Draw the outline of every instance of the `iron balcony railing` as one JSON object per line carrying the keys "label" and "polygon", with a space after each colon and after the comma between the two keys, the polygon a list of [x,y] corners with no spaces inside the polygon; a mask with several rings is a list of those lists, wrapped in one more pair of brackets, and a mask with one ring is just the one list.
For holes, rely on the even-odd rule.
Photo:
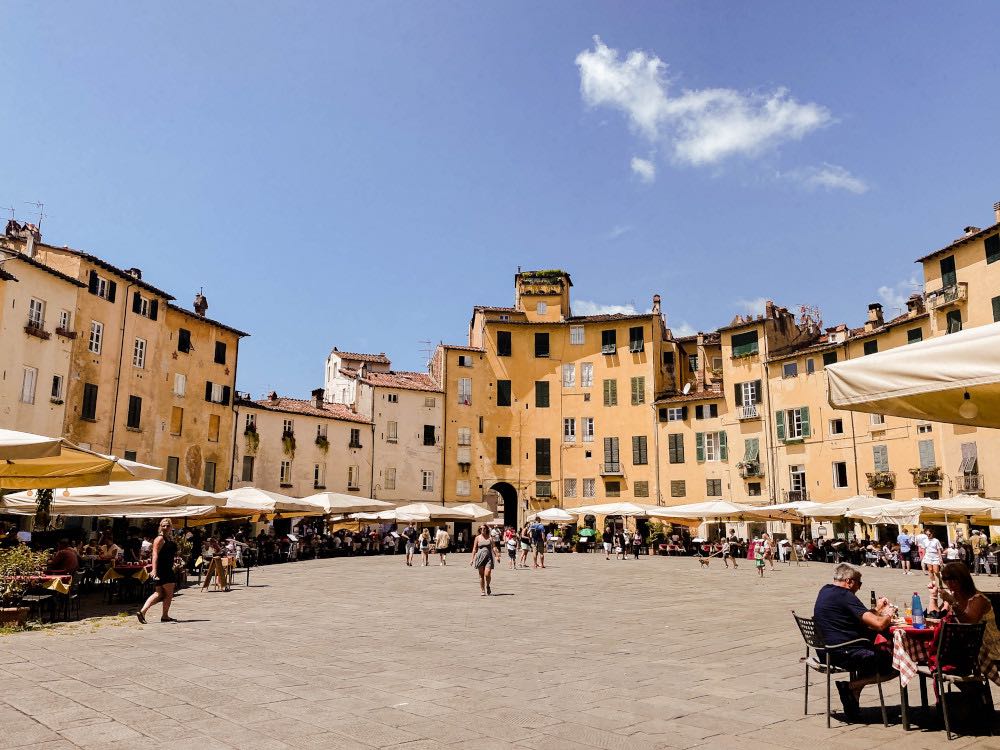
{"label": "iron balcony railing", "polygon": [[913,478],[914,484],[918,486],[939,485],[942,483],[942,473],[939,467],[933,467],[929,468],[913,468],[909,470]]}
{"label": "iron balcony railing", "polygon": [[956,493],[981,493],[985,492],[984,483],[984,478],[982,474],[963,474],[955,476],[955,489]]}
{"label": "iron balcony railing", "polygon": [[621,475],[623,474],[621,462],[610,462],[601,464],[601,475]]}
{"label": "iron balcony railing", "polygon": [[784,502],[793,502],[808,501],[808,490],[804,489],[798,490],[785,490],[782,494]]}
{"label": "iron balcony railing", "polygon": [[966,301],[968,294],[968,286],[967,282],[956,282],[958,283],[943,287],[927,294],[927,304],[930,309],[939,310],[948,306]]}
{"label": "iron balcony railing", "polygon": [[738,410],[738,420],[746,420],[759,419],[760,415],[756,404],[747,404],[739,406]]}

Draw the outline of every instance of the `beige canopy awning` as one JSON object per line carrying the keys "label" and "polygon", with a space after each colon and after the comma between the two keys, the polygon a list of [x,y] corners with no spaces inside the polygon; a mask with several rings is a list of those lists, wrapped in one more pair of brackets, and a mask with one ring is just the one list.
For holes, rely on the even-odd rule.
{"label": "beige canopy awning", "polygon": [[140,478],[153,478],[162,471],[158,467],[101,454],[82,448],[60,438],[58,454],[35,458],[12,458],[0,459],[0,489],[26,490],[31,489],[58,489],[104,485],[112,481],[128,481]]}
{"label": "beige canopy awning", "polygon": [[21,459],[33,459],[53,457],[60,454],[63,441],[59,438],[55,438],[12,430],[0,429],[0,460]]}
{"label": "beige canopy awning", "polygon": [[829,403],[836,408],[972,426],[1000,428],[1000,323],[993,323],[836,364],[827,367]]}

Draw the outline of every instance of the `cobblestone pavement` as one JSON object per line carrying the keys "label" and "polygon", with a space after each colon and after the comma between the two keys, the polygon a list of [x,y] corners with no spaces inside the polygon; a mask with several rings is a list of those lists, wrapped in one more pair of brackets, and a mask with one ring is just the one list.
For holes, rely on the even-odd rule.
{"label": "cobblestone pavement", "polygon": [[[810,714],[803,717],[802,643],[788,610],[810,613],[817,588],[831,577],[831,566],[783,567],[759,582],[748,563],[732,573],[715,560],[707,571],[685,557],[606,561],[602,555],[550,555],[547,570],[497,570],[493,597],[482,598],[467,556],[452,555],[448,567],[406,568],[399,557],[309,561],[254,570],[250,586],[223,593],[184,592],[171,613],[185,621],[162,625],[155,610],[145,627],[132,619],[106,618],[0,637],[0,748],[193,748],[334,748],[601,749],[806,747],[869,748],[904,742],[909,747],[1000,747],[1000,738],[964,737],[950,744],[928,716],[924,727],[904,736],[898,721],[898,687],[887,684],[891,727],[882,728],[874,689],[865,690],[862,723],[825,725],[823,685],[810,692]],[[864,569],[863,599],[872,587],[899,603],[924,580],[898,572]],[[997,588],[997,579],[980,579],[986,588]]]}

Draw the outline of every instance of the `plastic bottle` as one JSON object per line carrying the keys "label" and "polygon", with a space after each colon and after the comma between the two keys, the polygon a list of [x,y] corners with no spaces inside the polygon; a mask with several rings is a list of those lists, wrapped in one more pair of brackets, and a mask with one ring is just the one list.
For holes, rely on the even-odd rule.
{"label": "plastic bottle", "polygon": [[925,616],[920,597],[918,593],[914,592],[912,600],[912,624],[915,629],[923,629],[925,626]]}

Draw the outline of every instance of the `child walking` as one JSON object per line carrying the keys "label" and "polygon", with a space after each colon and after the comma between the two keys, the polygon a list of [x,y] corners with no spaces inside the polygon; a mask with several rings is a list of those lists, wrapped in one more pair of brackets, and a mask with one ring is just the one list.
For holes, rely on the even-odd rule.
{"label": "child walking", "polygon": [[765,544],[762,542],[758,542],[755,546],[754,554],[755,566],[760,578],[764,579],[765,555]]}

